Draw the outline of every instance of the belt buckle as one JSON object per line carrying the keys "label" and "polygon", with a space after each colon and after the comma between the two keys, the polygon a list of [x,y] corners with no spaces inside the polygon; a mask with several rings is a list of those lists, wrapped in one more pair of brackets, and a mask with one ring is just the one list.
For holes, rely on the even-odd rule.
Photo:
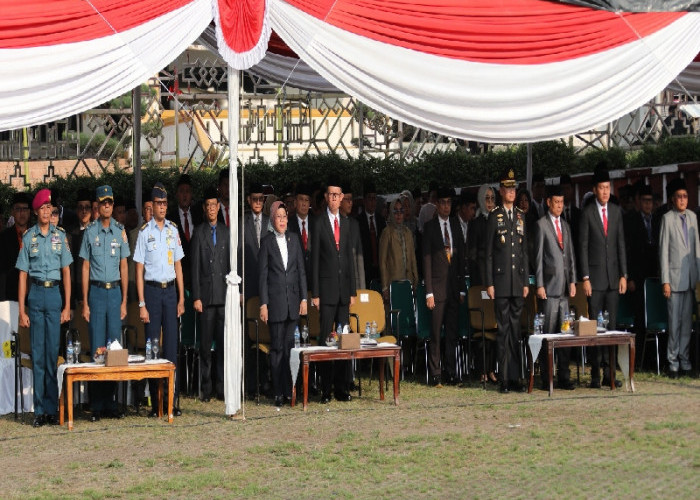
{"label": "belt buckle", "polygon": [[160,284],[162,289],[166,289],[168,286],[168,282],[161,282]]}
{"label": "belt buckle", "polygon": [[110,282],[106,282],[105,285],[105,289],[109,290],[110,289],[112,288],[112,283]]}
{"label": "belt buckle", "polygon": [[43,287],[48,288],[52,287],[52,282],[50,281],[44,281],[43,283]]}

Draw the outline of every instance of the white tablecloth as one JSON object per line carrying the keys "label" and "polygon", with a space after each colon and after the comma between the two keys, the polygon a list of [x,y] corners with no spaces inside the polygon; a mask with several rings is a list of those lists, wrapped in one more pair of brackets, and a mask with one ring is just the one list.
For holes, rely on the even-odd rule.
{"label": "white tablecloth", "polygon": [[[15,377],[14,358],[9,357],[9,343],[12,339],[12,332],[17,331],[18,315],[18,304],[14,301],[5,301],[0,303],[0,411],[0,415],[8,414],[14,411],[15,397]],[[25,411],[33,411],[32,390],[32,371],[23,367],[24,403],[24,407]]]}
{"label": "white tablecloth", "polygon": [[[575,337],[575,334],[563,334],[534,334],[529,336],[528,345],[534,363],[537,359],[544,339],[555,338],[560,338]],[[622,344],[618,346],[617,355],[617,360],[626,382],[629,380],[629,344]],[[630,332],[614,331],[608,331],[598,335],[614,335],[627,334]]]}
{"label": "white tablecloth", "polygon": [[[293,383],[296,382],[299,370],[301,360],[300,357],[300,353],[306,351],[331,351],[338,350],[338,347],[316,346],[310,346],[308,347],[292,348],[290,355],[290,369]],[[396,346],[396,344],[390,343],[380,343],[375,347],[389,347]],[[364,348],[371,349],[375,346],[362,346]]]}

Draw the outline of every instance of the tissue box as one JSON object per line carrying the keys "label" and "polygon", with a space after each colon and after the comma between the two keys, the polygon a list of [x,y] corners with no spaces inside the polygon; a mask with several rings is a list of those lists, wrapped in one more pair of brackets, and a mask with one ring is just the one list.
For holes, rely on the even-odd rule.
{"label": "tissue box", "polygon": [[105,357],[105,366],[124,366],[128,365],[128,349],[116,349],[114,350],[107,350]]}
{"label": "tissue box", "polygon": [[339,349],[347,350],[352,349],[360,349],[360,333],[348,333],[346,334],[341,334],[339,337],[339,341],[338,343]]}
{"label": "tissue box", "polygon": [[575,335],[580,336],[595,336],[597,333],[597,321],[574,321],[574,331]]}

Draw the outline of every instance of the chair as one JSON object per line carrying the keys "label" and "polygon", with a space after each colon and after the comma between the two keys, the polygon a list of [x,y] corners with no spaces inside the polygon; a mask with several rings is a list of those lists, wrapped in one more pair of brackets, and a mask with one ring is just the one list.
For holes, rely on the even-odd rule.
{"label": "chair", "polygon": [[269,356],[271,339],[269,331],[268,325],[260,320],[260,302],[259,297],[255,296],[248,299],[246,303],[246,322],[249,326],[248,330],[249,338],[253,344],[251,347],[256,350],[256,402],[259,403],[260,397],[260,363],[259,356],[260,352]]}
{"label": "chair", "polygon": [[471,341],[474,342],[478,339],[482,339],[482,363],[483,387],[486,388],[486,379],[487,375],[486,362],[486,340],[495,341],[497,333],[497,322],[496,322],[494,301],[486,297],[486,287],[482,286],[471,286],[468,292],[468,301],[470,317],[470,324],[472,331]]}
{"label": "chair", "polygon": [[[358,289],[356,292],[356,299],[353,305],[349,306],[350,317],[355,319],[356,323],[354,331],[360,333],[365,331],[366,322],[372,323],[374,320],[377,324],[377,333],[382,337],[378,340],[382,342],[387,342],[396,343],[396,339],[394,336],[381,336],[385,329],[386,325],[386,318],[383,297],[379,292],[369,289]],[[370,368],[370,381],[372,376]],[[388,362],[385,366],[389,367]]]}
{"label": "chair", "polygon": [[22,368],[32,369],[33,365],[31,357],[31,345],[29,328],[19,327],[17,332],[13,332],[15,347],[15,420],[18,418],[18,406],[21,406],[22,418],[24,424],[24,389]]}
{"label": "chair", "polygon": [[668,332],[668,319],[667,300],[663,295],[663,288],[658,278],[647,278],[644,283],[645,323],[645,328],[643,348],[641,362],[643,364],[646,348],[646,344],[651,341],[655,342],[656,350],[657,375],[660,374],[659,336]]}
{"label": "chair", "polygon": [[418,351],[421,345],[425,353],[426,384],[429,383],[428,348],[431,339],[432,327],[432,311],[428,309],[426,301],[424,298],[426,294],[425,286],[422,281],[417,287],[416,292],[416,296],[424,299],[416,301],[416,318],[415,333],[416,343],[415,354],[413,360],[413,373],[416,373]]}
{"label": "chair", "polygon": [[416,335],[416,320],[414,300],[412,286],[411,282],[407,280],[392,281],[389,288],[390,302],[390,313],[392,331],[402,349],[402,365],[405,367],[403,360],[404,352],[403,344],[405,340]]}
{"label": "chair", "polygon": [[630,331],[635,327],[635,320],[634,307],[631,295],[631,293],[627,293],[619,297],[616,321],[617,325],[614,326],[619,330]]}

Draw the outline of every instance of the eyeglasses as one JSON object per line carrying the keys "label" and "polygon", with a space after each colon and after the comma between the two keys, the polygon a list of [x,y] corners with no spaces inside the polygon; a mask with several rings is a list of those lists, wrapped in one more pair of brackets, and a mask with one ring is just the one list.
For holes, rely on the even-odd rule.
{"label": "eyeglasses", "polygon": [[59,216],[59,211],[57,210],[52,210],[51,212],[51,216],[57,216],[55,217]]}
{"label": "eyeglasses", "polygon": [[85,204],[81,203],[79,204],[78,205],[78,210],[92,210],[92,205],[91,205],[88,203]]}
{"label": "eyeglasses", "polygon": [[331,198],[335,199],[340,197],[344,193],[340,192],[336,193],[337,192],[327,192],[327,195]]}
{"label": "eyeglasses", "polygon": [[205,203],[205,207],[208,208],[213,208],[217,206],[218,205],[218,201],[209,201]]}
{"label": "eyeglasses", "polygon": [[491,195],[487,195],[486,197],[485,195],[485,200],[490,201],[495,201],[495,196]]}
{"label": "eyeglasses", "polygon": [[688,198],[688,194],[686,193],[677,193],[675,196],[676,198],[681,199],[686,199]]}
{"label": "eyeglasses", "polygon": [[154,205],[165,206],[167,206],[167,200],[155,200],[153,201]]}
{"label": "eyeglasses", "polygon": [[252,196],[250,197],[252,202],[264,202],[264,196]]}
{"label": "eyeglasses", "polygon": [[395,214],[403,214],[404,212],[404,210],[402,209],[394,209],[393,212]]}
{"label": "eyeglasses", "polygon": [[105,199],[98,203],[105,205],[110,206],[114,204],[114,201],[111,199]]}

